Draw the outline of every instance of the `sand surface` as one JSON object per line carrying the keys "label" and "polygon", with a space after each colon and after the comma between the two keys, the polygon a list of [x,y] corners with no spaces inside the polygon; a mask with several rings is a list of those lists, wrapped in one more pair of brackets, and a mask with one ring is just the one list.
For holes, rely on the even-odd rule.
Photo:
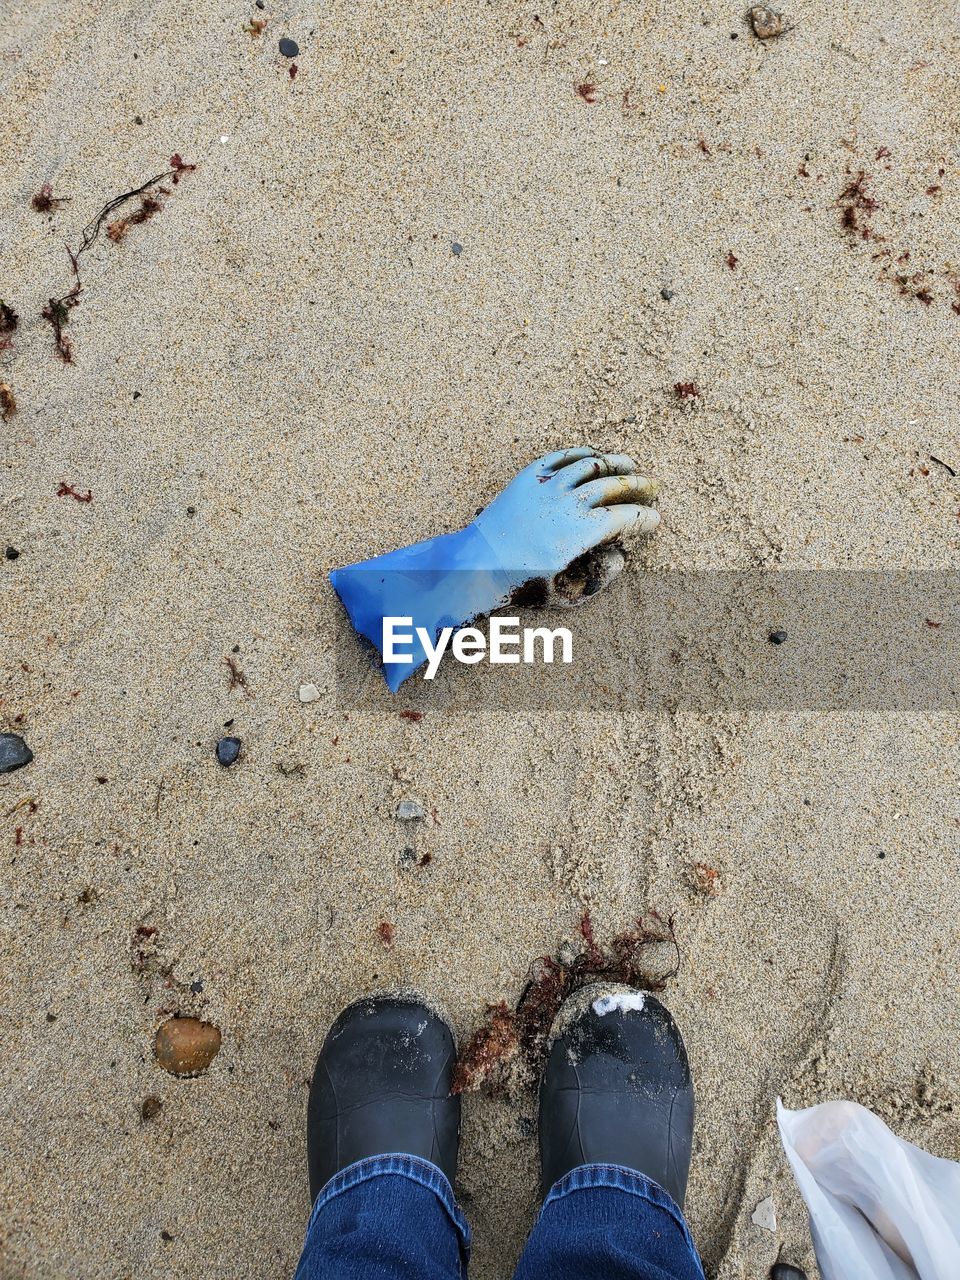
{"label": "sand surface", "polygon": [[[308,1212],[303,1136],[307,1081],[325,1028],[346,1001],[385,986],[414,985],[442,1001],[462,1038],[494,1000],[516,1001],[532,958],[574,938],[585,905],[606,935],[650,908],[675,916],[684,959],[665,996],[687,1038],[700,1104],[688,1213],[710,1277],[760,1279],[776,1256],[812,1266],[805,1218],[775,1135],[774,1108],[847,1095],[876,1108],[904,1135],[942,1156],[960,1158],[957,1046],[960,1029],[960,757],[955,713],[784,711],[488,708],[469,691],[500,671],[447,672],[464,698],[403,720],[404,699],[370,684],[354,699],[336,655],[351,639],[324,574],[334,566],[461,525],[532,457],[581,440],[636,456],[662,483],[662,526],[628,568],[941,567],[958,562],[960,481],[930,455],[960,471],[960,235],[960,32],[948,6],[798,0],[790,33],[763,46],[735,4],[286,3],[258,10],[243,0],[13,0],[0,21],[0,294],[22,317],[0,367],[20,410],[3,425],[0,540],[22,554],[2,562],[2,724],[25,735],[35,762],[0,779],[0,1273],[5,1279],[291,1276]],[[467,1098],[460,1189],[474,1224],[477,1280],[507,1277],[534,1214],[536,1177],[533,1099]],[[69,319],[75,363],[59,362],[40,309],[71,287],[66,251],[106,201],[166,169],[172,152],[199,167],[118,244],[103,235],[79,260],[84,293]],[[154,1031],[175,1010],[215,1022],[224,1045],[205,1076],[179,1081],[153,1062]],[[246,744],[240,762],[224,771],[212,751],[227,721]],[[862,169],[870,179],[847,224],[836,201]],[[401,798],[421,799],[429,816],[412,831],[393,816]],[[716,897],[689,887],[698,861],[721,873]],[[46,181],[71,202],[39,214],[29,201]],[[955,638],[931,628],[930,683]],[[772,1194],[777,1232],[753,1225],[750,1214]],[[280,35],[300,42],[296,79],[276,48]],[[323,697],[299,704],[305,680]]]}

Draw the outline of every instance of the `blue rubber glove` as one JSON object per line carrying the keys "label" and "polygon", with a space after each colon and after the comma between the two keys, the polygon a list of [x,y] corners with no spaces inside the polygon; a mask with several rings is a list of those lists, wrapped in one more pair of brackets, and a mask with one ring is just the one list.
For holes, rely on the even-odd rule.
{"label": "blue rubber glove", "polygon": [[[434,639],[443,627],[459,628],[510,602],[527,585],[540,580],[547,595],[554,579],[585,553],[612,543],[630,530],[648,534],[658,527],[660,516],[645,503],[655,496],[658,485],[637,473],[634,461],[625,455],[602,455],[585,446],[553,453],[529,465],[465,528],[330,573],[330,580],[358,633],[370,640],[380,653],[386,682],[393,692],[428,659],[415,631],[420,626]],[[401,630],[414,636],[402,646],[411,661],[394,661],[384,648],[384,618],[411,617],[412,625]]]}

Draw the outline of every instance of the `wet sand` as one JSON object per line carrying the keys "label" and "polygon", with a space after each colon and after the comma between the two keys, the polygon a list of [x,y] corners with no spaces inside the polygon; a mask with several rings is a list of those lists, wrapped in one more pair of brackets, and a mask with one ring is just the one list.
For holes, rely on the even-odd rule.
{"label": "wet sand", "polygon": [[[292,1275],[309,1207],[302,1145],[307,1083],[324,1030],[345,1002],[380,987],[415,986],[441,1001],[464,1038],[492,1000],[517,1001],[531,959],[574,939],[585,907],[606,937],[652,908],[675,918],[683,963],[663,996],[686,1034],[700,1101],[688,1214],[711,1278],[759,1280],[777,1255],[813,1268],[805,1217],[776,1137],[774,1107],[852,1096],[937,1155],[960,1158],[956,1072],[960,887],[957,718],[946,711],[553,711],[429,701],[419,723],[382,689],[353,700],[336,653],[348,641],[328,569],[463,524],[532,457],[580,440],[635,456],[661,483],[662,526],[627,569],[944,567],[957,564],[960,498],[960,456],[957,34],[944,10],[912,4],[803,4],[788,35],[762,45],[734,6],[624,4],[332,6],[42,0],[8,9],[0,33],[0,295],[21,317],[0,367],[19,408],[2,426],[1,541],[21,554],[3,561],[2,729],[23,733],[36,760],[0,780],[3,930],[0,1005],[0,1275],[7,1278]],[[535,1212],[534,1099],[468,1097],[459,1188],[474,1224],[477,1280],[506,1278]],[[66,324],[75,362],[60,362],[41,309],[72,287],[67,252],[107,200],[166,170],[172,153],[198,166],[116,244],[103,233],[79,260],[83,291]],[[215,1023],[223,1045],[206,1074],[181,1081],[153,1062],[156,1028],[175,1011]],[[224,770],[213,750],[224,733],[243,738],[241,760]],[[39,214],[29,202],[45,181],[70,202]],[[697,862],[720,872],[715,897],[690,886]],[[406,797],[423,802],[426,820],[400,825],[394,811]],[[777,1207],[775,1234],[750,1221],[767,1194]],[[930,680],[954,637],[931,629]],[[508,671],[447,672],[465,690]],[[299,42],[295,79],[277,40]]]}

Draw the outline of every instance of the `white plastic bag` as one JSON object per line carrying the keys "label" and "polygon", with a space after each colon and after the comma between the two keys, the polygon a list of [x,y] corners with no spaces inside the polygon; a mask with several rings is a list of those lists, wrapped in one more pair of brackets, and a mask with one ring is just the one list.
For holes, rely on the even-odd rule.
{"label": "white plastic bag", "polygon": [[816,1256],[824,1280],[960,1280],[960,1164],[934,1156],[898,1138],[874,1113],[851,1101],[835,1101],[799,1111],[786,1110],[778,1099],[777,1112],[782,1143],[809,1211]]}

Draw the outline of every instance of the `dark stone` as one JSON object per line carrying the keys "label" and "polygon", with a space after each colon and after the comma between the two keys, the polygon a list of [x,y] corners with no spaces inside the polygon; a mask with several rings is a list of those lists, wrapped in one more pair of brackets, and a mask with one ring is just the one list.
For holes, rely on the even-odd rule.
{"label": "dark stone", "polygon": [[162,1109],[162,1102],[159,1097],[152,1095],[144,1098],[141,1107],[141,1116],[144,1121],[148,1121],[156,1117]]}
{"label": "dark stone", "polygon": [[204,989],[202,980],[198,979],[190,984],[190,991],[194,994],[202,993],[203,989]]}
{"label": "dark stone", "polygon": [[0,774],[10,772],[29,764],[34,758],[33,754],[23,739],[19,735],[7,733],[0,733]]}
{"label": "dark stone", "polygon": [[457,242],[452,242],[451,246],[451,250],[454,256],[459,257],[463,250],[463,245]]}
{"label": "dark stone", "polygon": [[224,737],[217,743],[216,752],[217,761],[224,767],[232,765],[239,757],[242,745],[242,741],[238,738],[232,737]]}
{"label": "dark stone", "polygon": [[777,1263],[772,1266],[769,1274],[770,1280],[807,1280],[806,1273],[799,1268],[788,1264]]}
{"label": "dark stone", "polygon": [[255,0],[256,7],[262,10],[265,8],[265,4],[264,0]]}
{"label": "dark stone", "polygon": [[138,115],[134,117],[134,123],[138,125],[143,125],[143,118]]}
{"label": "dark stone", "polygon": [[786,630],[776,630],[769,633],[768,640],[775,645],[780,645],[786,641],[788,637]]}
{"label": "dark stone", "polygon": [[132,395],[133,400],[135,401],[141,398],[141,391],[134,391]]}
{"label": "dark stone", "polygon": [[279,40],[279,51],[284,57],[293,58],[297,56],[300,52],[298,44],[290,38],[285,37]]}
{"label": "dark stone", "polygon": [[674,291],[666,287],[660,290],[660,297],[665,301],[670,301],[674,296]]}
{"label": "dark stone", "polygon": [[187,515],[192,516],[196,514],[196,508],[192,506],[188,506],[186,509]]}
{"label": "dark stone", "polygon": [[6,546],[5,556],[8,561],[14,561],[18,559],[20,555],[20,551],[12,546]]}

